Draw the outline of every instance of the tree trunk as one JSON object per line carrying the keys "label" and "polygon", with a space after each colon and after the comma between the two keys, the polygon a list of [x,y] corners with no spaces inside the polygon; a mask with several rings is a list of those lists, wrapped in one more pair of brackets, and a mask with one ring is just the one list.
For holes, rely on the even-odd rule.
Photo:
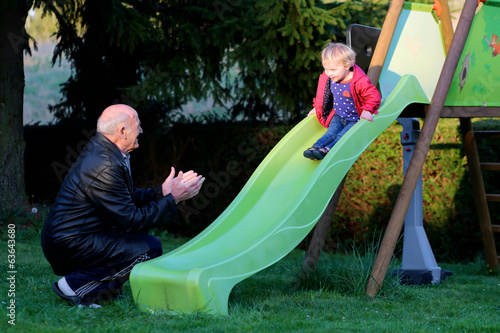
{"label": "tree trunk", "polygon": [[23,134],[23,104],[24,78],[24,65],[23,56],[24,52],[29,46],[25,26],[26,16],[29,10],[28,1],[20,0],[16,1],[6,1],[0,7],[0,209],[9,209],[17,207],[26,202],[26,196],[24,180],[24,152],[25,144]]}

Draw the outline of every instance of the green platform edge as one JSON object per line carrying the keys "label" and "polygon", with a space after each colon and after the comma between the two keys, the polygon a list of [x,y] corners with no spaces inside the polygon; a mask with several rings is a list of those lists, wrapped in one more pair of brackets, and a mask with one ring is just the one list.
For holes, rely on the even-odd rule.
{"label": "green platform edge", "polygon": [[341,139],[321,162],[308,160],[302,156],[302,152],[324,133],[325,129],[319,125],[314,116],[308,117],[293,128],[274,148],[260,164],[241,191],[220,217],[196,237],[177,249],[158,258],[136,265],[130,275],[132,294],[137,305],[143,310],[179,313],[207,312],[213,314],[228,314],[228,300],[231,290],[237,283],[275,263],[285,256],[298,245],[316,224],[341,181],[355,161],[384,130],[392,124],[406,106],[412,103],[430,103],[415,76],[407,75],[402,77],[392,93],[385,99],[372,123],[362,119]]}

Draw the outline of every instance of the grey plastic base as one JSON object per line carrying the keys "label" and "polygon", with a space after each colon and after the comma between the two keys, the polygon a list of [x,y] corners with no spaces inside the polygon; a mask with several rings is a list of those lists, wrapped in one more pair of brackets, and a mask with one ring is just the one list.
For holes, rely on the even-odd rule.
{"label": "grey plastic base", "polygon": [[437,282],[436,279],[435,272],[428,270],[412,270],[394,269],[393,272],[393,276],[399,276],[401,284],[410,285],[434,284],[439,283],[445,279],[449,276],[453,275],[452,271],[442,270],[441,269],[438,280]]}

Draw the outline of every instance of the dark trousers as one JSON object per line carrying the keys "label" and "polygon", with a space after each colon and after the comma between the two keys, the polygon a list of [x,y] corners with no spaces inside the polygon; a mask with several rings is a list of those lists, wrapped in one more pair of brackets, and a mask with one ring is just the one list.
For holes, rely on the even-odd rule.
{"label": "dark trousers", "polygon": [[88,300],[110,300],[120,295],[123,284],[128,281],[131,270],[137,264],[157,257],[162,254],[162,246],[160,240],[154,236],[145,234],[143,239],[148,243],[150,250],[129,261],[120,264],[107,267],[99,267],[88,269],[75,271],[65,276],[67,283],[71,288],[81,299]]}

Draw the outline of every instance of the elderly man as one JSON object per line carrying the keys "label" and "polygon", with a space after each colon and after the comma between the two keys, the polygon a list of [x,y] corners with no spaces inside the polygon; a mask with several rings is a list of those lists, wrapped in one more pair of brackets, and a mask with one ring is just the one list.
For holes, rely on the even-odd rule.
{"label": "elderly man", "polygon": [[131,107],[124,105],[112,105],[104,110],[97,123],[97,132],[76,160],[64,181],[43,227],[42,234],[42,248],[55,273],[63,277],[51,286],[57,295],[73,304],[92,306],[98,301],[111,299],[119,295],[123,284],[128,280],[129,274],[134,265],[163,254],[160,239],[146,233],[149,229],[171,221],[178,213],[176,204],[197,195],[205,178],[192,171],[184,173],[180,171],[175,178],[175,169],[171,167],[171,172],[162,185],[154,188],[140,189],[133,187],[130,171],[129,153],[139,147],[138,137],[142,132],[137,112]]}

